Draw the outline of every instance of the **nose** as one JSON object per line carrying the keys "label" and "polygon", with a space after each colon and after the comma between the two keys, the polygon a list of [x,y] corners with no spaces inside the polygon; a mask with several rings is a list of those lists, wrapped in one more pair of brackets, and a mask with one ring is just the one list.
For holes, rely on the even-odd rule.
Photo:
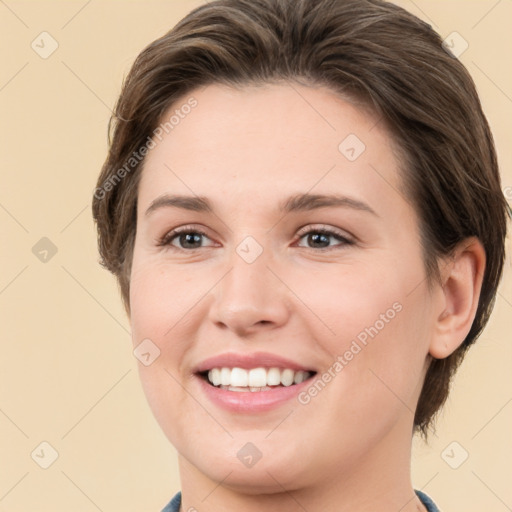
{"label": "nose", "polygon": [[254,262],[248,263],[235,252],[230,260],[231,268],[214,289],[214,298],[209,311],[209,318],[218,328],[231,330],[239,336],[246,336],[259,331],[274,329],[283,325],[287,322],[290,314],[290,303],[286,288],[277,277],[274,269],[270,270],[267,265],[268,261],[264,252]]}

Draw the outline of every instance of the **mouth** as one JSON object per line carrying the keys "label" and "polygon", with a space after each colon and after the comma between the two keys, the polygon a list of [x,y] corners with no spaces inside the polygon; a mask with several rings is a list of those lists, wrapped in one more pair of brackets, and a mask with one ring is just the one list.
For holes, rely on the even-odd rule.
{"label": "mouth", "polygon": [[[302,390],[311,385],[311,380],[317,374],[317,370],[280,355],[267,352],[239,353],[228,352],[214,356],[202,361],[192,371],[203,395],[209,402],[231,413],[257,414],[264,413],[288,404],[297,397]],[[303,357],[304,361],[308,359],[307,355]]]}
{"label": "mouth", "polygon": [[268,392],[278,388],[293,387],[313,378],[316,375],[317,371],[295,370],[290,368],[270,367],[241,368],[239,367],[215,367],[208,370],[198,372],[197,375],[211,387],[234,392]]}

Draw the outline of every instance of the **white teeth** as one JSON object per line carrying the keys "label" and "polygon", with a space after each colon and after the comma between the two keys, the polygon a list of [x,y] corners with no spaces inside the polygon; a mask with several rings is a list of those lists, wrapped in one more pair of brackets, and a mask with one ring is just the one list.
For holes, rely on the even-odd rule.
{"label": "white teeth", "polygon": [[306,380],[307,376],[307,372],[301,371],[297,371],[299,372],[295,372],[294,380],[294,384],[298,384]]}
{"label": "white teeth", "polygon": [[222,385],[226,386],[230,384],[231,380],[231,369],[229,368],[222,368],[220,372],[221,384]]}
{"label": "white teeth", "polygon": [[290,369],[286,369],[281,372],[281,384],[284,386],[289,386],[293,384],[294,378],[294,371]]}
{"label": "white teeth", "polygon": [[217,368],[213,368],[215,369],[210,370],[208,374],[208,377],[211,383],[215,386],[217,386],[221,384],[221,373],[219,369]]}
{"label": "white teeth", "polygon": [[231,372],[231,383],[230,381],[231,386],[242,387],[247,387],[248,385],[249,378],[247,370],[240,368],[234,367]]}
{"label": "white teeth", "polygon": [[276,367],[268,368],[259,367],[248,370],[236,367],[234,368],[223,367],[221,368],[212,368],[208,373],[208,380],[212,385],[233,391],[247,391],[254,392],[270,390],[270,386],[289,386],[293,384],[299,384],[311,376],[311,372],[303,371],[295,371],[291,369],[281,369]]}
{"label": "white teeth", "polygon": [[267,382],[266,370],[263,368],[250,369],[248,379],[250,387],[262,387],[266,386]]}
{"label": "white teeth", "polygon": [[281,373],[279,369],[274,367],[275,368],[270,368],[267,372],[267,385],[271,386],[275,386],[280,384],[281,380]]}
{"label": "white teeth", "polygon": [[238,392],[243,392],[246,390],[240,387],[238,387],[228,386],[228,390]]}

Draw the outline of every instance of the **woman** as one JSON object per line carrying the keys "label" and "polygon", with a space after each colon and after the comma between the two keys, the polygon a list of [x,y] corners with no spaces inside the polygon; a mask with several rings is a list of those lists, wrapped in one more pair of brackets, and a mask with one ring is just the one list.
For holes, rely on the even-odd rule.
{"label": "woman", "polygon": [[506,214],[492,138],[470,75],[429,26],[397,6],[378,0],[216,0],[197,9],[139,55],[125,83],[116,108],[109,153],[98,182],[93,207],[104,265],[117,276],[133,333],[142,384],[155,417],[178,452],[182,489],[164,511],[272,510],[373,511],[434,511],[438,508],[428,496],[412,488],[410,477],[411,438],[415,430],[425,434],[447,396],[451,377],[489,318],[503,266]]}

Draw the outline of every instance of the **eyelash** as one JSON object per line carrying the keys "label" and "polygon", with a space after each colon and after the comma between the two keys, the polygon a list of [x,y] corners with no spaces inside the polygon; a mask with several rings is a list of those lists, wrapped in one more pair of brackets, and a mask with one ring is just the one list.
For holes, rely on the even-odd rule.
{"label": "eyelash", "polygon": [[343,235],[339,232],[333,229],[325,227],[310,227],[305,228],[301,229],[298,233],[299,241],[306,236],[313,234],[322,234],[331,237],[335,238],[340,243],[336,245],[323,248],[306,247],[313,250],[326,251],[344,247],[342,246],[347,246],[354,245],[355,241]]}
{"label": "eyelash", "polygon": [[[340,243],[333,246],[319,248],[307,247],[306,248],[318,251],[326,251],[346,246],[355,245],[354,241],[334,230],[324,227],[308,227],[307,229],[303,228],[298,233],[299,241],[306,236],[313,234],[322,234],[334,238]],[[187,249],[185,248],[173,246],[172,242],[181,235],[192,234],[196,234],[208,238],[208,236],[201,228],[193,228],[189,226],[184,226],[186,227],[179,228],[167,233],[157,242],[157,246],[171,248],[176,250],[189,252],[197,249],[201,249],[205,247]]]}

